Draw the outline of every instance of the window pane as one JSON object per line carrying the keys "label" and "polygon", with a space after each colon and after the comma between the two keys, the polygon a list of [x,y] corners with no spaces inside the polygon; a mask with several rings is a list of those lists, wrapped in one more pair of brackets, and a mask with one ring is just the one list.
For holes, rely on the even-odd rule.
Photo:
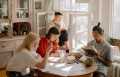
{"label": "window pane", "polygon": [[91,0],[76,0],[77,3],[87,3]]}
{"label": "window pane", "polygon": [[88,12],[88,3],[77,3],[76,0],[54,0],[54,9],[56,10],[69,11],[79,11]]}
{"label": "window pane", "polygon": [[117,38],[119,39],[120,37],[120,31],[119,33],[120,27],[120,0],[114,0],[113,4],[114,2],[113,11],[113,25],[111,29],[112,29],[112,37]]}
{"label": "window pane", "polygon": [[28,18],[29,16],[29,0],[17,0],[17,10],[16,8],[17,16],[16,14],[17,18]]}
{"label": "window pane", "polygon": [[88,35],[89,37],[88,32],[88,16],[80,16],[78,15],[74,16],[73,14],[72,19],[72,25],[71,29],[73,30],[71,30],[72,32],[71,36],[72,34],[72,44],[73,48],[80,48],[82,44],[83,45],[86,45],[88,41]]}
{"label": "window pane", "polygon": [[28,9],[29,5],[29,0],[18,0],[18,8],[24,8]]}
{"label": "window pane", "polygon": [[80,3],[80,11],[88,11],[88,3]]}
{"label": "window pane", "polygon": [[0,18],[6,18],[4,19],[8,18],[8,0],[0,0]]}
{"label": "window pane", "polygon": [[76,16],[76,17],[72,19],[76,22],[73,23],[76,25],[76,30],[75,28],[76,32],[83,32],[89,30],[87,29],[88,25],[87,26],[88,22],[88,17],[86,16]]}
{"label": "window pane", "polygon": [[83,46],[87,44],[88,40],[88,32],[82,32],[80,33],[75,35],[75,38],[72,40],[73,44],[73,48],[75,49],[79,49]]}

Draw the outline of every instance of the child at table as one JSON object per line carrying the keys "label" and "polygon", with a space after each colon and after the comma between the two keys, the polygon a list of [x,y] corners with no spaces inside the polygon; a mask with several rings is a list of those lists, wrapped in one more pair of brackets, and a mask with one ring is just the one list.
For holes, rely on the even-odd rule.
{"label": "child at table", "polygon": [[51,27],[45,37],[42,37],[39,42],[39,45],[37,49],[37,53],[43,57],[45,57],[46,51],[47,53],[47,48],[51,47],[53,49],[52,52],[53,53],[55,53],[57,50],[58,46],[58,42],[57,42],[59,38],[59,31],[56,27],[52,27],[52,29]]}
{"label": "child at table", "polygon": [[68,39],[68,34],[67,30],[61,30],[61,32],[59,38],[59,44],[58,42],[59,46],[60,50],[61,48],[66,50],[66,52],[69,52]]}
{"label": "child at table", "polygon": [[34,68],[35,67],[40,68],[44,68],[44,67],[46,63],[46,61],[51,50],[52,49],[48,49],[48,53],[47,51],[45,58],[43,59],[38,55],[37,54],[35,51],[37,46],[38,39],[36,35],[37,34],[31,33],[29,33],[25,38],[23,42],[20,46],[16,51],[16,54],[12,57],[8,63],[7,67],[6,71],[7,69],[7,76],[10,77],[34,77],[32,76],[30,70],[31,72],[30,68]]}
{"label": "child at table", "polygon": [[95,58],[96,56],[96,60],[98,68],[96,72],[94,73],[93,77],[106,77],[107,76],[107,72],[109,65],[110,67],[111,62],[111,58],[110,53],[111,49],[109,44],[104,40],[104,30],[100,27],[100,23],[98,23],[98,25],[93,27],[93,31],[92,29],[93,32],[92,33],[94,40],[88,43],[88,46],[94,46],[96,48],[97,52]]}

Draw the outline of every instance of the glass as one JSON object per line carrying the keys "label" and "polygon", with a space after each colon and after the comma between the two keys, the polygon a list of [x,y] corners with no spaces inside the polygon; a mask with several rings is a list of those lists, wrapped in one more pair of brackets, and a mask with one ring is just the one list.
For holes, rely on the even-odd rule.
{"label": "glass", "polygon": [[38,13],[37,17],[37,21],[38,31],[40,36],[44,36],[46,33],[46,22],[47,24],[46,17],[47,17],[46,14]]}
{"label": "glass", "polygon": [[16,12],[17,18],[28,18],[29,16],[29,0],[17,0],[17,7]]}
{"label": "glass", "polygon": [[65,50],[61,49],[59,49],[58,52],[59,52],[60,60],[61,63],[65,62],[66,53]]}
{"label": "glass", "polygon": [[75,11],[88,12],[88,2],[84,3],[77,3],[76,0],[54,0],[54,9],[57,10],[70,11]]}
{"label": "glass", "polygon": [[0,0],[0,18],[3,19],[7,19],[8,17],[8,0]]}
{"label": "glass", "polygon": [[113,11],[112,14],[113,12],[112,17],[112,21],[111,32],[111,36],[117,39],[119,39],[120,37],[120,31],[119,33],[120,27],[120,0],[113,0],[113,6],[114,4],[112,11]]}
{"label": "glass", "polygon": [[87,44],[88,40],[88,35],[89,37],[88,30],[88,16],[82,16],[76,15],[72,15],[72,23],[73,27],[71,28],[73,32],[72,36],[74,33],[74,37],[72,39],[72,48],[78,49],[82,47],[82,46]]}

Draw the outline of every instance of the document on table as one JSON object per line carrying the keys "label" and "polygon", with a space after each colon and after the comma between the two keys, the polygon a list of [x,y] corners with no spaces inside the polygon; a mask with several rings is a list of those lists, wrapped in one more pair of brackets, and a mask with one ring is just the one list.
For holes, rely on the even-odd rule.
{"label": "document on table", "polygon": [[46,72],[57,75],[64,76],[78,75],[80,75],[80,74],[85,72],[85,68],[86,69],[84,65],[80,64],[72,64],[58,63],[48,63],[45,68],[46,69],[42,69],[42,72]]}

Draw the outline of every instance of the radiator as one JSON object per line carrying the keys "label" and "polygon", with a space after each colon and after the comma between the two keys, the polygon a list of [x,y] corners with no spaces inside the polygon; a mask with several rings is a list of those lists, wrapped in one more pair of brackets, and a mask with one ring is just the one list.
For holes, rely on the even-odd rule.
{"label": "radiator", "polygon": [[110,69],[111,71],[108,73],[110,74],[109,77],[120,77],[120,63],[112,63],[112,65]]}
{"label": "radiator", "polygon": [[111,58],[113,62],[116,61],[120,61],[120,51],[118,47],[116,46],[111,46]]}
{"label": "radiator", "polygon": [[108,71],[108,77],[120,77],[120,51],[118,47],[116,46],[111,46],[111,58],[113,63],[112,64]]}

